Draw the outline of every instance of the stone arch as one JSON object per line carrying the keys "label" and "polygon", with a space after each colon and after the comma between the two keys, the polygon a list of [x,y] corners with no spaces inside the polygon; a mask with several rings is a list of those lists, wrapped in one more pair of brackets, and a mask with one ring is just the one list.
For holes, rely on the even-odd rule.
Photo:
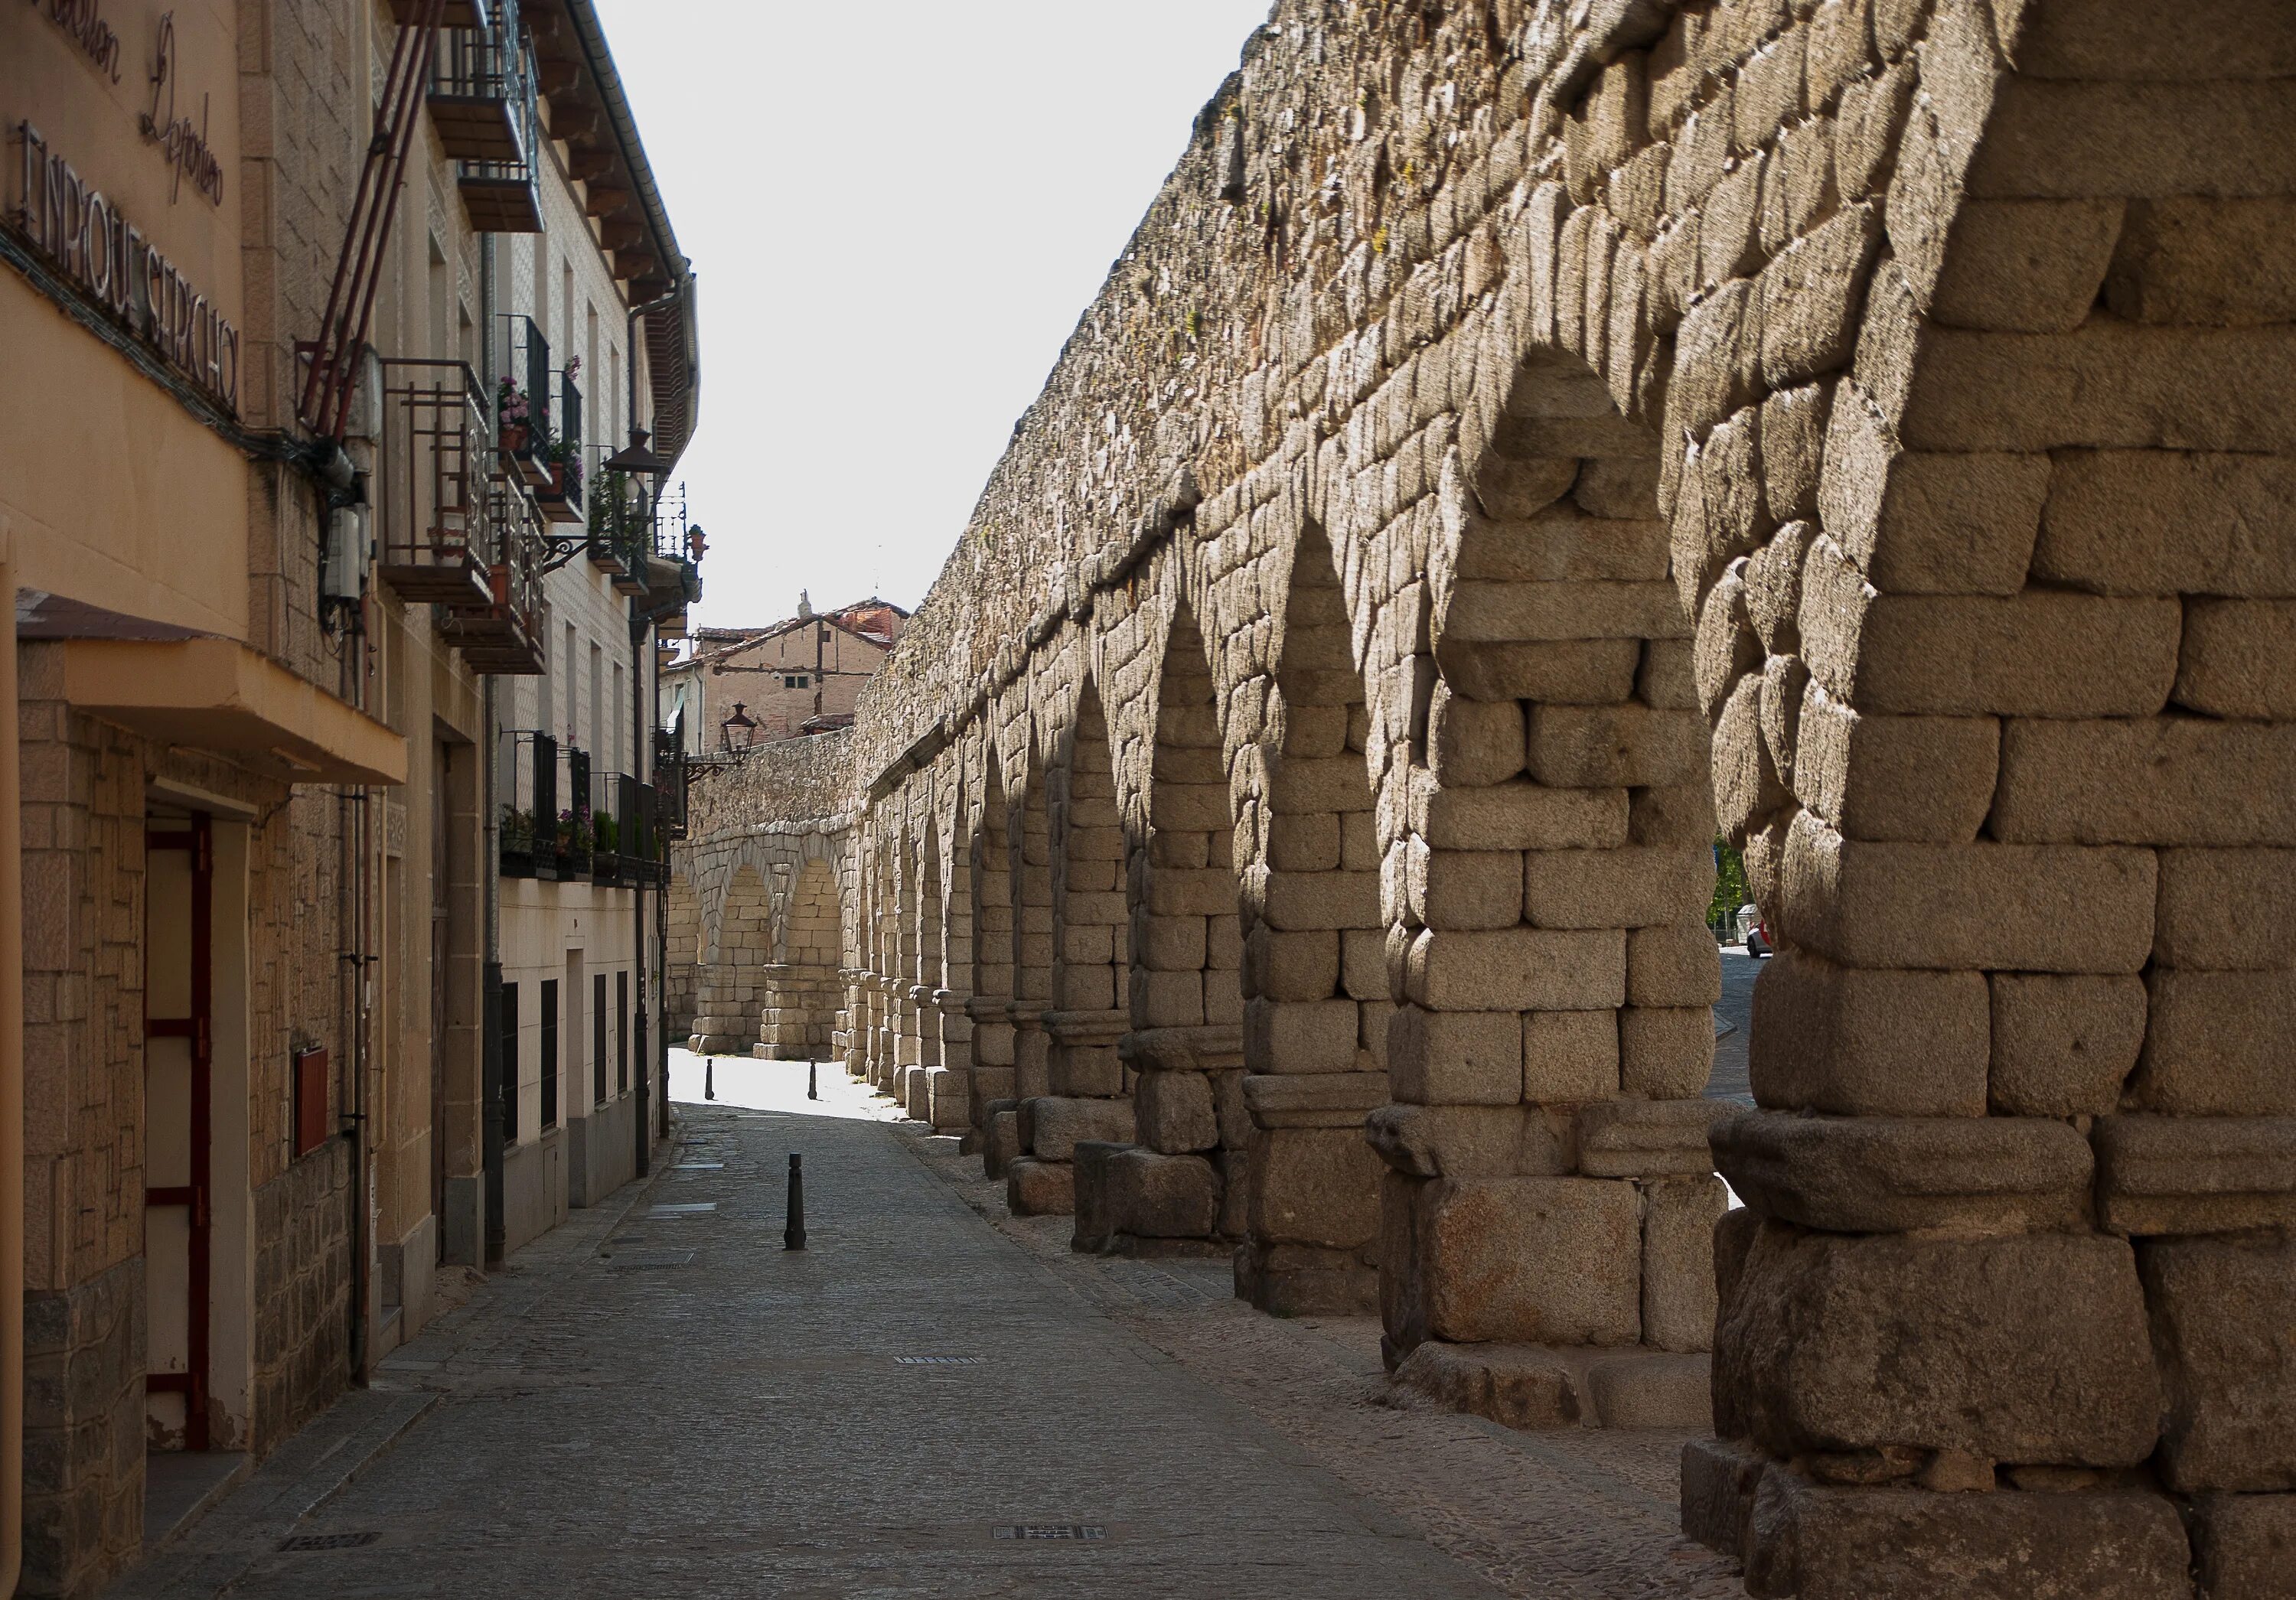
{"label": "stone arch", "polygon": [[1669,570],[1669,529],[1657,514],[1657,443],[1576,356],[1536,348],[1521,361],[1481,459],[1444,465],[1423,603],[1431,677],[1424,720],[1392,720],[1391,771],[1408,775],[1414,804],[1389,854],[1387,887],[1404,981],[1388,1052],[1395,1104],[1373,1116],[1373,1141],[1390,1166],[1383,1199],[1393,1234],[1414,1240],[1409,1264],[1382,1286],[1389,1348],[1406,1382],[1454,1390],[1461,1373],[1517,1369],[1534,1350],[1562,1413],[1586,1421],[1704,1421],[1704,1360],[1715,1315],[1707,1238],[1726,1202],[1705,1149],[1718,956],[1704,919],[1713,876],[1705,726],[1692,699],[1687,619]]}
{"label": "stone arch", "polygon": [[946,803],[938,802],[939,859],[946,864],[932,911],[939,922],[939,954],[931,977],[939,1053],[937,1070],[928,1075],[926,1099],[927,1118],[938,1130],[962,1131],[972,1124],[973,1022],[970,1012],[970,988],[975,937],[972,914],[971,819],[966,804],[961,754],[950,754],[941,763]]}
{"label": "stone arch", "polygon": [[1033,735],[1023,744],[1021,800],[1008,816],[1011,876],[1014,903],[1013,955],[1015,1039],[1015,1097],[1022,1101],[1050,1093],[1049,1047],[1045,1015],[1054,1005],[1054,910],[1051,826],[1043,756]]}
{"label": "stone arch", "polygon": [[667,890],[666,924],[666,954],[663,961],[665,1032],[669,1038],[681,1039],[691,1036],[698,996],[698,966],[702,956],[702,929],[701,911],[688,858],[673,863],[675,869]]}
{"label": "stone arch", "polygon": [[[988,1130],[993,1107],[1010,1112],[1014,1091],[1013,970],[1015,928],[1011,826],[1014,814],[1005,793],[996,740],[992,736],[980,739],[982,772],[968,836],[972,938],[967,1012],[972,1022],[971,1116],[974,1127]],[[1003,1156],[983,1146],[992,1165]]]}
{"label": "stone arch", "polygon": [[758,1041],[767,968],[774,943],[774,903],[766,882],[769,868],[753,849],[744,849],[725,870],[724,881],[704,924],[703,959],[699,969],[696,1013],[688,1047],[703,1054],[747,1054]]}
{"label": "stone arch", "polygon": [[1074,1210],[1074,1149],[1078,1138],[1128,1141],[1133,1125],[1127,1075],[1117,1047],[1129,1016],[1120,1004],[1128,973],[1128,918],[1122,885],[1127,839],[1118,808],[1113,752],[1097,684],[1087,676],[1079,687],[1071,718],[1060,731],[1047,800],[1052,930],[1052,1003],[1044,1013],[1047,1041],[1047,1094],[1022,1101],[1018,1125],[1026,1155],[1008,1167],[1008,1201],[1015,1211],[1066,1213]]}
{"label": "stone arch", "polygon": [[1078,1168],[1076,1243],[1086,1248],[1129,1248],[1136,1240],[1234,1239],[1242,1234],[1243,1168],[1249,1123],[1242,1112],[1242,950],[1233,862],[1235,834],[1217,692],[1208,650],[1193,609],[1184,598],[1175,604],[1155,665],[1152,717],[1134,768],[1144,776],[1141,826],[1126,850],[1128,1028],[1118,1046],[1133,1079],[1138,1148],[1097,1152]]}
{"label": "stone arch", "polygon": [[769,1059],[819,1060],[827,1058],[841,986],[837,972],[842,940],[839,885],[826,849],[789,865],[793,875],[777,921],[771,965],[766,978],[760,1031],[760,1052]]}
{"label": "stone arch", "polygon": [[1362,1313],[1375,1306],[1378,1162],[1363,1142],[1365,1113],[1388,1100],[1384,1067],[1390,1000],[1379,895],[1379,855],[1369,765],[1372,728],[1333,549],[1319,521],[1300,516],[1282,576],[1267,723],[1260,736],[1260,803],[1253,813],[1259,834],[1244,889],[1246,1022],[1242,1087],[1252,1121],[1249,1241],[1238,1258],[1238,1292],[1265,1310]]}

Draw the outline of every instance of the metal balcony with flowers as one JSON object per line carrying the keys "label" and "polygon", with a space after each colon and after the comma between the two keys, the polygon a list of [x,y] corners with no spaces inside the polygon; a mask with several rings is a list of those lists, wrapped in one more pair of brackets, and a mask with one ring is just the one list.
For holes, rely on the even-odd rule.
{"label": "metal balcony with flowers", "polygon": [[591,872],[594,844],[593,836],[590,760],[587,753],[569,745],[557,749],[556,793],[557,806],[554,825],[550,831],[554,870],[549,875],[561,882],[574,882],[587,878]]}
{"label": "metal balcony with flowers", "polygon": [[645,565],[653,545],[652,514],[643,483],[632,473],[609,467],[600,472],[588,495],[588,559],[610,575],[615,590],[627,596],[646,593]]}
{"label": "metal balcony with flowers", "polygon": [[496,392],[497,439],[503,467],[530,491],[537,491],[551,483],[550,463],[554,435],[551,409],[553,378],[549,341],[531,318],[519,313],[501,316],[500,372]]}
{"label": "metal balcony with flowers", "polygon": [[585,468],[582,394],[577,382],[581,364],[577,356],[562,370],[546,374],[546,381],[554,390],[554,401],[543,416],[541,449],[546,470],[545,480],[535,487],[536,500],[547,520],[555,524],[579,524],[584,521],[583,506]]}
{"label": "metal balcony with flowers", "polygon": [[480,602],[451,604],[439,625],[440,633],[482,674],[534,677],[545,670],[549,611],[544,587],[546,548],[532,502],[521,487],[499,476],[489,481],[487,496],[488,518],[493,535],[486,591]]}
{"label": "metal balcony with flowers", "polygon": [[499,738],[496,775],[499,872],[502,876],[518,878],[556,877],[554,826],[548,821],[556,812],[557,746],[552,736],[540,732],[504,730]]}
{"label": "metal balcony with flowers", "polygon": [[456,606],[487,603],[497,543],[488,514],[489,464],[488,407],[477,376],[464,362],[426,359],[382,360],[384,413],[373,494],[380,513],[378,575],[405,600]]}

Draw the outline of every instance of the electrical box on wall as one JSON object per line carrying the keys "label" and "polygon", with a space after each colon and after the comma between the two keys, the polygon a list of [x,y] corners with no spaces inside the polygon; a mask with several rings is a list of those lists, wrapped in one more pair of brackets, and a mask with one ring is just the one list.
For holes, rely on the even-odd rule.
{"label": "electrical box on wall", "polygon": [[322,1048],[311,1047],[297,1051],[292,1057],[291,1087],[291,1154],[297,1159],[317,1148],[327,1137],[326,1121],[329,1053]]}

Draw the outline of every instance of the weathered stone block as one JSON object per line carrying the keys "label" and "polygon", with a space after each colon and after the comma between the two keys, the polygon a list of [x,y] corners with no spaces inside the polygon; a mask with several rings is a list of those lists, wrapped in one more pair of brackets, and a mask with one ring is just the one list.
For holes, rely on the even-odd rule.
{"label": "weathered stone block", "polygon": [[2016,718],[2004,724],[2000,778],[1988,827],[1995,837],[2011,842],[2134,843],[2193,846],[2284,846],[2296,842],[2296,726],[2180,717],[2068,720]]}
{"label": "weathered stone block", "polygon": [[1700,847],[1636,846],[1607,850],[1532,850],[1523,854],[1522,913],[1534,926],[1552,928],[1639,928],[1697,920],[1711,893],[1714,875],[1712,851],[1702,840]]}
{"label": "weathered stone block", "polygon": [[1639,1207],[1631,1183],[1586,1178],[1515,1178],[1475,1180],[1434,1179],[1418,1199],[1416,1222],[1424,1324],[1430,1337],[1457,1341],[1510,1341],[1557,1345],[1621,1345],[1639,1339]]}
{"label": "weathered stone block", "polygon": [[2109,1227],[2128,1235],[2217,1234],[2296,1224],[2296,1119],[2172,1116],[2123,1114],[2097,1119],[2093,1135],[2098,1167],[2097,1203],[2102,1221]]}
{"label": "weathered stone block", "polygon": [[2285,972],[2202,972],[2154,968],[2145,977],[2149,1005],[2144,1046],[2129,1090],[2134,1104],[2146,1110],[2202,1115],[2296,1115],[2296,988]]}
{"label": "weathered stone block", "polygon": [[1068,1215],[1075,1210],[1074,1168],[1070,1162],[1039,1160],[1024,1156],[1010,1161],[1005,1168],[1007,1207],[1013,1215]]}
{"label": "weathered stone block", "polygon": [[1816,502],[1825,529],[1866,579],[1883,593],[2014,595],[2023,587],[2052,476],[2049,457],[2040,454],[1910,452],[1899,447],[1882,422],[1853,395],[1833,407]]}
{"label": "weathered stone block", "polygon": [[1897,717],[1859,713],[1813,682],[1803,692],[1792,784],[1802,803],[1849,838],[1881,841],[1962,843],[1974,841],[1983,825],[1997,781],[2000,723],[1990,718]]}
{"label": "weathered stone block", "polygon": [[1519,928],[1495,931],[1423,931],[1413,940],[1406,958],[1405,998],[1439,1010],[1596,1009],[1622,1004],[1625,978],[1625,931],[1583,931]]}
{"label": "weathered stone block", "polygon": [[1750,1081],[1758,1102],[1766,1106],[1852,1115],[1980,1116],[1987,1105],[1989,1028],[1987,982],[1983,973],[1858,969],[1790,948],[1765,962],[1756,978],[1748,1061]]}
{"label": "weathered stone block", "polygon": [[1728,1210],[1728,1196],[1721,1180],[1710,1175],[1668,1179],[1643,1186],[1644,1202],[1641,1319],[1644,1344],[1655,1349],[1680,1352],[1710,1351],[1717,1317],[1716,1279],[1713,1266],[1715,1226]]}
{"label": "weathered stone block", "polygon": [[2044,1118],[1821,1118],[1749,1112],[1716,1126],[1711,1138],[1716,1164],[1741,1196],[1768,1217],[1837,1232],[1890,1233],[1935,1228],[1999,1230],[2070,1227],[2083,1218],[2092,1169],[2090,1146],[2070,1124]]}
{"label": "weathered stone block", "polygon": [[2188,601],[2174,697],[2177,704],[2216,717],[2285,719],[2296,717],[2296,602],[2194,598]]}
{"label": "weathered stone block", "polygon": [[[1747,1530],[1759,1482],[1769,1465],[1769,1457],[1742,1444],[1718,1439],[1692,1439],[1684,1444],[1680,1466],[1680,1516],[1685,1535],[1734,1561],[1743,1561]],[[1829,0],[1837,7],[1842,0]]]}
{"label": "weathered stone block", "polygon": [[2054,455],[2050,490],[2033,559],[2034,577],[2109,595],[2161,595],[2182,594],[2255,597],[2296,597],[2296,545],[2257,534],[2272,524],[2296,492],[2296,464],[2267,455],[2193,453],[2169,449],[2065,450]]}
{"label": "weathered stone block", "polygon": [[1220,1212],[1221,1179],[1211,1163],[1200,1155],[1160,1153],[1134,1146],[1100,1146],[1108,1153],[1099,1163],[1086,1162],[1080,1145],[1078,1167],[1078,1248],[1103,1248],[1104,1242],[1086,1243],[1084,1193],[1096,1177],[1103,1190],[1098,1208],[1107,1243],[1125,1239],[1197,1239],[1213,1236]]}
{"label": "weathered stone block", "polygon": [[1589,1177],[1705,1177],[1714,1170],[1708,1136],[1716,1121],[1732,1109],[1726,1103],[1695,1099],[1652,1100],[1623,1099],[1600,1102],[1578,1107],[1573,1118],[1579,1172]]}
{"label": "weathered stone block", "polygon": [[1640,1006],[1710,1005],[1720,997],[1719,950],[1710,933],[1702,926],[1644,927],[1631,930],[1628,939],[1626,999],[1629,1005]]}
{"label": "weathered stone block", "polygon": [[1569,1104],[1609,1099],[1620,1091],[1620,1059],[1618,1013],[1609,1009],[1577,1011],[1532,1011],[1521,1013],[1484,1013],[1504,1018],[1518,1034],[1520,1052],[1519,1098],[1535,1104]]}
{"label": "weathered stone block", "polygon": [[1717,1331],[1717,1393],[1728,1392],[1758,1444],[1777,1455],[1908,1446],[1998,1460],[2109,1467],[2134,1465],[2152,1452],[2161,1404],[2134,1258],[2124,1241],[2056,1233],[1955,1240],[1888,1234],[1862,1236],[1813,1233],[1771,1222],[1755,1237]]}
{"label": "weathered stone block", "polygon": [[1629,805],[1624,785],[1603,789],[1559,788],[1523,781],[1464,790],[1415,788],[1411,797],[1410,827],[1433,849],[1477,850],[1615,847],[1627,842]]}
{"label": "weathered stone block", "polygon": [[1940,845],[1846,841],[1806,812],[1787,831],[1775,896],[1762,900],[1783,938],[1849,966],[2128,973],[2142,969],[2150,952],[2156,857],[2145,849],[1997,844]]}
{"label": "weathered stone block", "polygon": [[1264,923],[1258,923],[1243,942],[1243,980],[1262,997],[1274,1001],[1314,1001],[1330,997],[1339,987],[1341,939],[1339,931],[1324,929],[1288,931],[1273,929]]}
{"label": "weathered stone block", "polygon": [[2296,1349],[2289,1339],[2290,1308],[2296,1305],[2296,1245],[2284,1235],[2259,1235],[2244,1237],[2163,1240],[2143,1243],[2137,1251],[2168,1407],[2160,1456],[2165,1482],[2176,1491],[2296,1489]]}
{"label": "weathered stone block", "polygon": [[1523,1176],[1565,1176],[1570,1169],[1570,1153],[1550,1114],[1539,1107],[1390,1104],[1373,1109],[1364,1119],[1365,1136],[1375,1153],[1396,1173],[1411,1177],[1504,1177]]}
{"label": "weathered stone block", "polygon": [[1635,636],[1587,640],[1464,641],[1447,638],[1437,645],[1437,660],[1447,683],[1473,702],[1495,703],[1529,700],[1584,704],[1609,704],[1627,699],[1632,693],[1641,644]]}
{"label": "weathered stone block", "polygon": [[2191,1527],[2199,1600],[2296,1600],[2296,1495],[2208,1494],[2193,1500]]}
{"label": "weathered stone block", "polygon": [[2185,1538],[2173,1503],[2164,1497],[2128,1491],[2086,1494],[1946,1494],[1913,1489],[1821,1487],[1775,1464],[1762,1474],[1749,1519],[1746,1564],[1750,1592],[1810,1600],[1924,1600],[1945,1595],[1972,1600],[2180,1600],[2190,1594]]}
{"label": "weathered stone block", "polygon": [[2107,303],[2115,316],[2157,324],[2239,324],[2296,321],[2296,261],[2286,247],[2296,224],[2296,201],[2285,195],[2252,199],[2178,197],[2138,201],[2128,206],[2104,285]]}
{"label": "weathered stone block", "polygon": [[1416,1005],[1405,1005],[1390,1022],[1388,1052],[1395,1094],[1403,1102],[1427,1104],[1512,1104],[1523,1098],[1524,1024],[1513,1012],[1431,1011]]}
{"label": "weathered stone block", "polygon": [[1377,1231],[1380,1161],[1358,1128],[1256,1128],[1250,1139],[1248,1178],[1250,1227],[1253,1238],[1335,1249],[1356,1249],[1367,1243]]}
{"label": "weathered stone block", "polygon": [[1135,1136],[1133,1108],[1128,1100],[1037,1095],[1020,1103],[1021,1130],[1029,1153],[1043,1161],[1062,1161],[1070,1158],[1076,1142],[1086,1139],[1129,1144]]}
{"label": "weathered stone block", "polygon": [[1185,1153],[1215,1148],[1220,1141],[1210,1076],[1193,1071],[1144,1071],[1136,1084],[1134,1104],[1138,1139],[1151,1150],[1167,1153]]}
{"label": "weathered stone block", "polygon": [[1561,787],[1592,788],[1684,784],[1703,778],[1708,733],[1694,713],[1660,710],[1629,702],[1611,707],[1534,705],[1529,718],[1528,770],[1537,783]]}
{"label": "weathered stone block", "polygon": [[1246,1058],[1255,1071],[1332,1072],[1352,1070],[1357,1061],[1358,1010],[1356,1001],[1338,998],[1296,1001],[1250,1000],[1245,1004],[1242,1037]]}
{"label": "weathered stone block", "polygon": [[1359,1071],[1351,1072],[1238,1074],[1242,1099],[1249,1109],[1250,1121],[1263,1128],[1346,1128],[1360,1131],[1366,1113],[1390,1101],[1389,1078],[1385,1071]]}
{"label": "weathered stone block", "polygon": [[1712,1010],[1704,1006],[1660,1008],[1632,1006],[1619,1013],[1620,1090],[1627,1095],[1662,1100],[1694,1098],[1702,1093],[1712,1071],[1715,1040]]}
{"label": "weathered stone block", "polygon": [[1988,1098],[1992,1110],[2015,1116],[2065,1117],[2109,1113],[2119,1104],[2124,1084],[2135,1069],[2144,1035],[2147,1002],[2144,981],[2135,975],[2099,976],[1996,972],[1989,977],[1991,1031]]}

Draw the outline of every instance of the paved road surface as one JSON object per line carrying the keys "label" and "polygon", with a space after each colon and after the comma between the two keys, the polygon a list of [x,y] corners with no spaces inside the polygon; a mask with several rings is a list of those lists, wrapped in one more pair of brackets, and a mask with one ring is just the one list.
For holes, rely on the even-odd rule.
{"label": "paved road surface", "polygon": [[1750,1106],[1753,1104],[1748,1083],[1747,1043],[1751,1030],[1751,1010],[1754,977],[1761,964],[1736,946],[1724,946],[1721,951],[1722,998],[1714,1009],[1718,1033],[1714,1067],[1706,1093],[1708,1098],[1734,1100]]}
{"label": "paved road surface", "polygon": [[[1259,1317],[1229,1296],[1225,1262],[1109,1260],[1070,1254],[1063,1219],[1009,1219],[973,1163],[824,1069],[822,1104],[806,1103],[802,1064],[721,1062],[716,1106],[685,1105],[675,1166],[540,1240],[306,1432],[113,1594],[138,1600],[230,1595],[248,1600],[514,1595],[567,1600],[652,1597],[1265,1596],[1268,1598],[1735,1596],[1737,1583],[1674,1530],[1676,1438],[1661,1434],[1514,1434],[1473,1418],[1397,1406],[1379,1374],[1375,1324]],[[781,1250],[785,1154],[806,1157],[811,1249]],[[682,1063],[673,1094],[697,1095],[699,1073]]]}

